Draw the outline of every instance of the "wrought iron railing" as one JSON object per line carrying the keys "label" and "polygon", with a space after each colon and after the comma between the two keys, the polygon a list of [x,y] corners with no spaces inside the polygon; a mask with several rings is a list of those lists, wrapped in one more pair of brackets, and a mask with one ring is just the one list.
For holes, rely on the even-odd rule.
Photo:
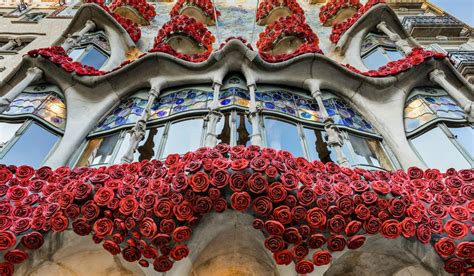
{"label": "wrought iron railing", "polygon": [[474,51],[453,51],[448,53],[448,57],[453,61],[455,67],[458,68],[463,65],[468,64],[473,64],[474,66]]}
{"label": "wrought iron railing", "polygon": [[409,32],[413,27],[420,26],[426,27],[429,26],[447,26],[452,27],[454,26],[463,28],[464,24],[458,20],[450,16],[407,16],[403,18],[402,24]]}

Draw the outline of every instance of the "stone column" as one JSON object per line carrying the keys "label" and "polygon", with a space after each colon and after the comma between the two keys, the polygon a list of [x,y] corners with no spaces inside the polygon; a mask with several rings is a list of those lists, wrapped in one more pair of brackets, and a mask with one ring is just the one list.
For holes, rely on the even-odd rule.
{"label": "stone column", "polygon": [[0,113],[4,112],[8,107],[12,100],[14,100],[19,94],[23,92],[25,88],[29,86],[32,82],[39,80],[42,76],[43,71],[40,69],[36,67],[32,67],[27,70],[26,75],[26,76],[23,80],[18,83],[2,97],[0,99]]}
{"label": "stone column", "polygon": [[7,51],[12,50],[13,47],[17,46],[21,46],[22,43],[21,42],[20,38],[16,37],[10,37],[8,42],[4,45],[1,48],[0,46],[0,51]]}
{"label": "stone column", "polygon": [[72,47],[81,39],[83,35],[93,30],[96,26],[96,24],[91,20],[87,20],[87,21],[84,26],[80,31],[76,32],[73,34],[68,36],[68,38],[64,41],[62,45],[61,45],[66,52],[68,50]]}
{"label": "stone column", "polygon": [[333,119],[329,116],[325,107],[323,103],[322,94],[319,89],[314,89],[311,93],[313,97],[317,102],[320,111],[324,120],[324,128],[326,132],[328,139],[327,143],[329,147],[333,147],[336,153],[337,163],[342,166],[347,167],[351,167],[347,159],[342,151],[342,147],[344,142],[344,140],[340,131],[335,124]]}
{"label": "stone column", "polygon": [[405,54],[409,54],[412,50],[412,47],[410,47],[408,42],[400,37],[399,35],[391,31],[387,26],[386,22],[382,21],[376,26],[378,30],[382,32],[388,36],[395,44],[398,48],[402,50]]}
{"label": "stone column", "polygon": [[210,147],[214,147],[217,143],[217,138],[216,127],[223,114],[218,111],[220,89],[222,85],[219,83],[215,82],[213,86],[213,92],[214,90],[213,99],[209,108],[209,112],[206,118],[207,122],[208,121],[206,134],[205,141],[205,146]]}
{"label": "stone column", "polygon": [[259,117],[260,109],[257,107],[256,102],[255,88],[255,84],[252,84],[248,86],[250,97],[250,103],[248,115],[249,117],[249,121],[251,122],[252,126],[252,133],[250,136],[251,140],[251,144],[254,145],[262,146],[262,137],[259,126]]}
{"label": "stone column", "polygon": [[147,104],[140,118],[136,123],[134,127],[129,131],[130,135],[129,146],[123,157],[121,158],[121,162],[125,163],[129,163],[133,162],[133,155],[137,149],[140,142],[145,138],[146,128],[146,123],[150,115],[151,109],[155,101],[158,97],[160,93],[159,89],[151,88],[148,97]]}
{"label": "stone column", "polygon": [[436,69],[429,73],[430,80],[434,83],[439,85],[463,108],[466,113],[468,117],[468,122],[474,122],[474,102],[468,99],[455,87],[449,83],[449,82],[446,78],[445,74],[442,70]]}

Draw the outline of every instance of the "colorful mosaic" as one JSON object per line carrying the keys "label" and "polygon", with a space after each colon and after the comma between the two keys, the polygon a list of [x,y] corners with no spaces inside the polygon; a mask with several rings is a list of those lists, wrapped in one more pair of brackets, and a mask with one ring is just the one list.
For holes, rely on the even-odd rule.
{"label": "colorful mosaic", "polygon": [[444,119],[465,120],[465,112],[448,96],[424,96],[420,95],[410,99],[405,107],[404,116],[405,128],[406,132],[410,132],[426,124],[435,119],[445,118]]}
{"label": "colorful mosaic", "polygon": [[13,116],[22,115],[32,115],[41,119],[60,129],[64,130],[66,122],[66,109],[64,99],[59,95],[48,92],[43,92],[41,93],[22,93],[12,101],[7,110],[4,111],[1,115]]}
{"label": "colorful mosaic", "polygon": [[129,124],[134,124],[140,117],[143,112],[148,100],[135,97],[131,97],[126,101],[121,104],[116,108],[97,126],[96,131],[100,131],[107,130]]}
{"label": "colorful mosaic", "polygon": [[219,102],[219,106],[222,107],[233,105],[235,105],[248,108],[250,105],[250,99],[249,92],[246,90],[239,88],[235,87],[231,87],[220,92]]}

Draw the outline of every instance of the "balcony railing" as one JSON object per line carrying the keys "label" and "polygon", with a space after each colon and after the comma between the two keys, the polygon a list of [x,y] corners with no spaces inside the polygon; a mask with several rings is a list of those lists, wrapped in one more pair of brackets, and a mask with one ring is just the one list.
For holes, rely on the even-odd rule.
{"label": "balcony railing", "polygon": [[453,52],[449,52],[448,57],[454,62],[454,66],[459,69],[460,67],[468,65],[474,65],[474,51],[451,51]]}
{"label": "balcony railing", "polygon": [[433,37],[440,36],[455,37],[460,36],[461,32],[464,28],[464,24],[458,20],[450,16],[407,16],[403,18],[402,23],[407,30],[410,35],[414,37]]}

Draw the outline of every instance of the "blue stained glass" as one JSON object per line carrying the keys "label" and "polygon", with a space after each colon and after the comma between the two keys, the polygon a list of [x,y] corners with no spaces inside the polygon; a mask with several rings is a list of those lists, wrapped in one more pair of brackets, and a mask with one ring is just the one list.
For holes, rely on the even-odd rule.
{"label": "blue stained glass", "polygon": [[222,106],[225,106],[230,104],[232,102],[231,99],[226,99],[220,102],[221,107]]}
{"label": "blue stained glass", "polygon": [[266,104],[265,102],[265,108],[270,109],[275,109],[275,105],[272,103],[267,102]]}
{"label": "blue stained glass", "polygon": [[147,101],[143,99],[134,97],[129,99],[121,104],[114,110],[100,123],[96,129],[96,131],[108,130],[113,128],[128,124],[132,124],[136,122],[143,112]]}
{"label": "blue stained glass", "polygon": [[184,99],[179,99],[174,103],[179,104],[180,104],[184,103]]}

